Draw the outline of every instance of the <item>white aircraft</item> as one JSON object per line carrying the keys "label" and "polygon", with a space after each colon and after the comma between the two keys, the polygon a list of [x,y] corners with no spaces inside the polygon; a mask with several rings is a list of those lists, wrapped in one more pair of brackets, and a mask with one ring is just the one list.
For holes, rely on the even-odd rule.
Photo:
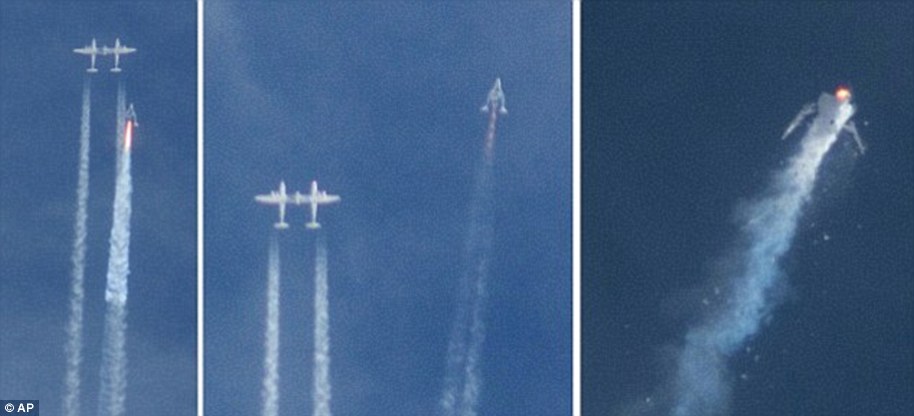
{"label": "white aircraft", "polygon": [[138,127],[139,125],[134,107],[135,106],[131,103],[128,108],[126,112],[126,119],[132,121],[134,126]]}
{"label": "white aircraft", "polygon": [[493,87],[488,94],[486,102],[479,111],[486,112],[490,111],[490,104],[492,110],[497,109],[500,114],[507,114],[508,112],[505,106],[505,96],[502,89],[500,78],[496,78],[495,83]]}
{"label": "white aircraft", "polygon": [[121,44],[118,37],[113,48],[106,47],[105,45],[102,49],[102,54],[104,55],[115,54],[115,66],[111,70],[111,72],[121,72],[121,68],[119,68],[119,58],[121,54],[128,54],[136,52],[137,48],[131,48]]}
{"label": "white aircraft", "polygon": [[286,186],[283,180],[279,185],[279,189],[276,191],[272,191],[267,195],[256,195],[255,200],[261,203],[271,205],[278,205],[279,211],[279,221],[273,225],[277,230],[287,229],[290,225],[284,221],[285,212],[287,203],[294,202],[286,192]]}
{"label": "white aircraft", "polygon": [[312,181],[310,194],[303,194],[296,192],[294,196],[294,200],[296,204],[310,204],[311,210],[311,221],[305,225],[310,229],[316,229],[320,228],[320,224],[316,222],[318,205],[327,204],[338,202],[342,199],[337,195],[330,195],[325,191],[319,191],[317,181]]}
{"label": "white aircraft", "polygon": [[850,133],[858,146],[861,155],[865,154],[866,146],[860,137],[853,121],[849,120],[857,110],[851,102],[851,93],[849,89],[842,86],[837,89],[834,96],[823,92],[815,104],[807,104],[789,125],[782,138],[786,138],[804,119],[813,113],[817,113],[812,125],[813,129],[824,129],[824,134],[839,134],[842,130]]}
{"label": "white aircraft", "polygon": [[89,68],[87,68],[87,72],[92,73],[97,73],[98,69],[95,67],[96,57],[98,55],[104,55],[105,53],[97,47],[96,39],[94,37],[91,44],[81,48],[74,49],[73,52],[78,54],[89,55],[91,60],[91,64]]}

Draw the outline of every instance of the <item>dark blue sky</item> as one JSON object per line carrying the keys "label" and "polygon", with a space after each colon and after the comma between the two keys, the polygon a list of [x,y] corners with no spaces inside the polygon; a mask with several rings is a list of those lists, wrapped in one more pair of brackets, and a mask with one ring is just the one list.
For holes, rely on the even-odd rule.
{"label": "dark blue sky", "polygon": [[[571,8],[565,3],[331,2],[205,3],[205,296],[206,411],[215,414],[253,414],[260,412],[267,247],[277,209],[256,205],[252,196],[275,188],[283,178],[291,190],[304,190],[313,178],[331,193],[342,194],[342,204],[322,208],[319,218],[328,241],[330,292],[332,409],[339,414],[404,415],[435,413],[443,385],[447,345],[455,309],[475,171],[481,160],[487,116],[478,112],[496,76],[502,78],[510,114],[499,120],[495,168],[496,215],[482,369],[484,382],[479,409],[482,414],[568,414],[571,401]],[[282,280],[280,369],[281,413],[311,411],[314,237],[303,228],[307,216],[302,208],[290,208],[286,218],[292,227],[281,235]]]}
{"label": "dark blue sky", "polygon": [[769,178],[796,149],[797,139],[777,140],[800,107],[840,84],[851,86],[859,110],[854,119],[869,147],[866,157],[855,157],[853,142],[844,136],[831,151],[822,168],[812,204],[801,219],[793,248],[783,263],[789,280],[784,302],[750,345],[759,362],[739,354],[731,365],[734,375],[748,375],[734,384],[732,415],[845,414],[897,415],[914,413],[914,184],[914,6],[900,3],[608,3],[584,2],[582,24],[583,234],[582,238],[583,404],[584,415],[612,414],[649,396],[671,370],[670,356],[699,310],[701,290],[739,236],[734,210],[766,187]]}
{"label": "dark blue sky", "polygon": [[[100,45],[112,45],[115,37],[140,51],[121,60],[129,102],[134,102],[141,125],[133,142],[133,202],[128,314],[128,369],[127,412],[133,415],[196,414],[196,5],[192,2],[51,2],[5,1],[0,4],[0,329],[0,397],[7,399],[40,399],[42,414],[60,414],[64,372],[64,328],[67,321],[76,192],[82,87],[88,60],[71,52],[97,38]],[[104,312],[104,288],[114,188],[116,76],[109,73],[112,58],[98,58],[99,73],[93,76],[91,156],[86,283],[82,412],[96,412]]]}

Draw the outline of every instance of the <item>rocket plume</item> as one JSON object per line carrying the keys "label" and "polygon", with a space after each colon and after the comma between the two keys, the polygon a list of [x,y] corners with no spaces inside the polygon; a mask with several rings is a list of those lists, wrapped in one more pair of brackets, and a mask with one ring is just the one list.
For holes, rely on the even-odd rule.
{"label": "rocket plume", "polygon": [[489,113],[489,120],[485,138],[483,164],[478,168],[475,186],[470,205],[469,228],[465,249],[466,269],[460,280],[456,314],[448,346],[446,371],[442,396],[439,402],[442,414],[446,416],[476,416],[478,399],[482,385],[480,357],[485,335],[485,308],[487,296],[486,282],[488,276],[492,242],[494,233],[494,202],[493,187],[494,151],[498,115],[506,113],[499,79],[483,109]]}
{"label": "rocket plume", "polygon": [[117,114],[118,152],[114,202],[105,297],[107,305],[101,373],[101,383],[99,395],[99,414],[105,416],[121,416],[125,413],[126,391],[127,356],[126,352],[127,282],[129,271],[129,253],[132,181],[130,152],[124,148],[122,139],[125,132],[125,110],[126,94],[123,79],[119,83],[117,101]]}

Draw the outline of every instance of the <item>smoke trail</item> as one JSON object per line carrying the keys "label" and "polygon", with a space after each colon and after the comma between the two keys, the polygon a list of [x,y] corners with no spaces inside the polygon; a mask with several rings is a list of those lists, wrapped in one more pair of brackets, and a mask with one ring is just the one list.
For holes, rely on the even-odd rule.
{"label": "smoke trail", "polygon": [[271,238],[269,252],[268,267],[267,304],[266,326],[264,346],[265,350],[264,363],[264,375],[262,389],[263,408],[262,412],[263,416],[278,416],[279,382],[278,364],[279,358],[279,341],[280,329],[279,325],[280,311],[280,265],[278,241],[278,236],[274,233]]}
{"label": "smoke trail", "polygon": [[118,151],[113,217],[110,239],[110,249],[105,298],[107,305],[101,373],[101,384],[99,396],[99,415],[120,416],[125,413],[127,360],[126,351],[127,279],[129,272],[129,250],[132,182],[130,168],[131,160],[129,151],[123,147],[125,130],[126,96],[124,81],[119,81],[117,104],[117,117]]}
{"label": "smoke trail", "polygon": [[479,365],[479,359],[485,336],[484,314],[487,294],[486,285],[493,234],[494,208],[492,182],[498,106],[494,104],[489,108],[489,122],[485,139],[484,156],[482,166],[478,169],[474,192],[472,197],[466,251],[467,270],[461,278],[456,315],[448,347],[447,365],[444,390],[440,402],[442,413],[447,416],[459,415],[464,416],[475,416],[478,399],[482,383]]}
{"label": "smoke trail", "polygon": [[78,416],[80,412],[80,370],[82,358],[82,337],[84,294],[84,283],[87,229],[87,205],[89,189],[91,91],[91,77],[86,75],[84,81],[82,104],[77,194],[77,207],[75,217],[73,250],[71,259],[72,267],[69,320],[67,326],[67,339],[65,350],[67,364],[65,380],[66,388],[63,407],[65,416]]}
{"label": "smoke trail", "polygon": [[720,415],[728,413],[730,391],[727,372],[728,359],[758,332],[763,319],[770,315],[777,302],[773,292],[783,281],[784,276],[778,262],[790,248],[803,207],[809,201],[819,167],[825,155],[836,140],[840,129],[853,113],[853,106],[824,93],[819,102],[819,113],[802,142],[800,150],[783,170],[776,174],[767,192],[752,203],[745,212],[743,231],[747,247],[737,255],[739,267],[738,272],[731,279],[731,291],[729,300],[698,325],[689,329],[685,337],[685,343],[677,358],[668,404],[659,403],[652,411],[666,407],[670,414],[676,416],[707,415]]}
{"label": "smoke trail", "polygon": [[127,362],[126,349],[126,305],[116,302],[108,302],[107,307],[105,327],[105,343],[103,348],[100,397],[99,402],[99,415],[117,416],[125,414],[126,388],[126,366]]}
{"label": "smoke trail", "polygon": [[467,346],[466,334],[469,320],[469,305],[471,301],[470,290],[470,277],[463,275],[460,282],[457,305],[457,309],[448,347],[444,388],[440,402],[443,416],[454,416],[458,398],[458,392],[463,380]]}
{"label": "smoke trail", "polygon": [[314,338],[313,409],[313,416],[330,416],[331,387],[329,370],[330,362],[329,316],[328,287],[328,271],[326,246],[323,236],[318,236],[316,245],[315,266],[315,294],[314,301],[315,315]]}

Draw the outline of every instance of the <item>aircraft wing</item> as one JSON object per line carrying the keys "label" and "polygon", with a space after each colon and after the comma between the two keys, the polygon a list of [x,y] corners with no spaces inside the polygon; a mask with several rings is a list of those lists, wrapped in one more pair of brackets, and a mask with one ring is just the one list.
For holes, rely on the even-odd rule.
{"label": "aircraft wing", "polygon": [[107,56],[107,54],[115,54],[119,55],[132,53],[136,51],[136,48],[132,48],[123,46],[118,46],[113,48],[103,47],[104,52]]}
{"label": "aircraft wing", "polygon": [[340,196],[336,195],[319,194],[317,195],[300,194],[296,194],[293,201],[297,204],[315,204],[320,205],[332,203],[340,201]]}
{"label": "aircraft wing", "polygon": [[100,50],[100,54],[105,55],[109,55],[113,54],[117,55],[133,53],[138,49],[134,48],[120,46],[118,47],[111,47],[103,46]]}
{"label": "aircraft wing", "polygon": [[291,201],[290,202],[298,205],[305,204],[311,204],[312,200],[310,195],[301,193],[296,191],[291,197]]}
{"label": "aircraft wing", "polygon": [[275,205],[283,204],[289,202],[289,198],[280,195],[270,194],[268,195],[256,195],[255,198],[256,201],[261,203]]}
{"label": "aircraft wing", "polygon": [[341,199],[339,195],[320,194],[314,198],[314,203],[319,204],[327,204],[337,202]]}

